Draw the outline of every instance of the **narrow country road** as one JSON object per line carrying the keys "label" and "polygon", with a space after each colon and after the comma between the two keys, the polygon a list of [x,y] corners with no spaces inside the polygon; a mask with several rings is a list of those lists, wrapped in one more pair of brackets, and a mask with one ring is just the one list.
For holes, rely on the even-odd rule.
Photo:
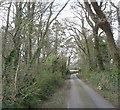
{"label": "narrow country road", "polygon": [[71,74],[71,86],[68,102],[67,104],[68,108],[116,108],[106,100],[100,95],[97,93],[91,88],[82,81],[79,79],[77,77],[74,73],[72,76]]}

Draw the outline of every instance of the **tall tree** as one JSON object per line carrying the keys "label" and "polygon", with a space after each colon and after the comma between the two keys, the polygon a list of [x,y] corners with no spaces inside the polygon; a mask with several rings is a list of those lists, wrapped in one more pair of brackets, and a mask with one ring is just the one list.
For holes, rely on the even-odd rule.
{"label": "tall tree", "polygon": [[13,38],[15,50],[14,53],[16,57],[15,56],[15,61],[14,65],[17,70],[17,68],[20,56],[20,52],[21,40],[20,42],[21,38],[21,31],[22,17],[22,2],[16,2],[16,6],[15,4],[16,8],[16,12],[15,23],[15,32]]}
{"label": "tall tree", "polygon": [[116,5],[111,1],[110,0],[111,5],[116,9],[116,13],[118,22],[118,39],[117,43],[119,48],[120,48],[120,1],[118,2],[118,6]]}
{"label": "tall tree", "polygon": [[[99,43],[98,29],[100,28],[97,26],[97,24],[94,25],[90,19],[89,16],[87,16],[87,14],[86,14],[86,20],[91,27],[93,31],[93,37],[94,37],[94,40],[96,40],[94,41],[95,43],[96,58],[97,58],[98,64],[99,65],[99,68],[100,70],[104,70],[105,69],[103,64],[103,59],[102,59],[101,51],[100,51],[100,43]],[[85,12],[86,13],[86,12]]]}
{"label": "tall tree", "polygon": [[2,59],[3,64],[2,62],[3,66],[2,64],[3,71],[3,75],[4,73],[5,75],[7,66],[5,58],[6,56],[5,57],[6,53],[5,55],[6,49],[6,42],[8,41],[6,41],[8,33],[9,23],[10,10],[11,8],[12,3],[10,3],[8,9],[7,19],[6,23],[5,32],[4,36],[2,40],[2,49],[3,47],[2,51],[3,61]]}
{"label": "tall tree", "polygon": [[[42,14],[41,18],[43,15],[43,11],[44,13],[47,12],[48,12],[48,14],[47,18],[44,23],[44,25],[42,31],[39,32],[43,32],[40,34],[42,35],[38,45],[39,46],[35,52],[31,60],[31,64],[33,61],[36,61],[36,57],[38,61],[41,50],[44,45],[44,40],[48,32],[51,25],[57,18],[62,11],[66,6],[70,0],[68,0],[58,12],[54,15],[53,14],[52,10],[54,2],[54,0],[51,2],[50,3],[44,10],[44,11],[43,10],[41,16]],[[41,27],[41,21],[39,21],[40,25]],[[42,19],[43,18],[39,19],[42,20]]]}
{"label": "tall tree", "polygon": [[28,51],[27,49],[28,53],[27,54],[28,58],[27,56],[28,62],[27,60],[28,64],[31,60],[32,56],[32,39],[33,35],[32,37],[33,32],[34,22],[34,14],[35,6],[35,2],[31,2],[33,3],[29,2],[27,3],[28,17],[27,15],[28,19]]}
{"label": "tall tree", "polygon": [[60,25],[59,21],[57,19],[53,25],[52,29],[53,29],[55,34],[54,45],[54,52],[56,56],[58,53],[58,48],[59,40],[58,36],[59,38]]}
{"label": "tall tree", "polygon": [[[88,12],[93,21],[106,33],[108,43],[111,50],[111,54],[114,62],[114,66],[120,68],[120,57],[118,51],[118,49],[115,43],[115,42],[111,28],[110,24],[107,20],[105,15],[96,1],[97,0],[94,0],[94,2],[91,0],[90,1],[90,5],[88,1],[89,0],[84,0],[84,2],[86,9]],[[92,9],[92,7],[94,9],[94,13]]]}

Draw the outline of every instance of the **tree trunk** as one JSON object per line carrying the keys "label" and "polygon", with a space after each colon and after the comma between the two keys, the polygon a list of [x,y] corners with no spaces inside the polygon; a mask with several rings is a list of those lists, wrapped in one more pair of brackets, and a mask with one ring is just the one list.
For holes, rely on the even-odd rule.
{"label": "tree trunk", "polygon": [[85,39],[85,40],[86,45],[87,55],[88,62],[89,70],[93,69],[91,67],[92,62],[91,64],[91,59],[89,46],[87,37],[85,31],[84,23],[84,19],[82,19],[81,23],[82,21],[82,30],[83,36]]}
{"label": "tree trunk", "polygon": [[[8,11],[6,24],[5,31],[5,35],[3,36],[2,43],[2,55],[4,58],[2,60],[2,66],[3,74],[7,73],[6,72],[6,68],[7,68],[5,57],[6,47],[6,43],[7,41],[6,40],[8,32],[9,24],[9,23],[10,9],[12,4],[11,2],[8,8]],[[2,35],[1,34],[1,36],[2,36]]]}
{"label": "tree trunk", "polygon": [[84,0],[85,2],[84,1],[86,9],[94,22],[99,26],[97,27],[99,27],[106,33],[107,39],[108,44],[111,50],[111,54],[114,62],[114,66],[118,68],[119,70],[120,68],[120,57],[118,51],[118,49],[115,43],[115,41],[113,37],[113,35],[110,24],[107,20],[107,19],[105,15],[98,5],[96,1],[97,0],[93,0],[96,2],[93,2],[91,1],[92,6],[94,10],[96,13],[97,14],[93,13],[93,12],[91,8],[91,6],[88,1],[89,0]]}
{"label": "tree trunk", "polygon": [[14,63],[15,71],[17,69],[18,63],[20,56],[20,48],[21,44],[20,40],[20,36],[21,32],[20,34],[21,29],[20,31],[22,20],[22,2],[18,3],[17,1],[16,4],[16,12],[15,25],[16,32],[14,36],[14,40],[15,52],[15,59]]}
{"label": "tree trunk", "polygon": [[108,44],[110,48],[110,52],[112,56],[114,65],[114,67],[118,67],[119,64],[120,66],[119,62],[120,64],[119,60],[120,62],[120,58],[118,49],[116,45],[113,37],[113,33],[109,30],[107,31],[106,32]]}
{"label": "tree trunk", "polygon": [[104,70],[105,69],[104,66],[101,53],[100,50],[99,40],[98,35],[98,27],[96,25],[93,29],[93,34],[95,41],[95,45],[96,55],[99,67],[100,70]]}
{"label": "tree trunk", "polygon": [[[28,2],[28,7],[27,5],[28,11],[28,63],[31,62],[32,54],[32,41],[33,27],[34,13],[35,6],[35,2],[34,1],[31,5],[31,2]],[[31,6],[32,6],[32,7],[31,8]]]}

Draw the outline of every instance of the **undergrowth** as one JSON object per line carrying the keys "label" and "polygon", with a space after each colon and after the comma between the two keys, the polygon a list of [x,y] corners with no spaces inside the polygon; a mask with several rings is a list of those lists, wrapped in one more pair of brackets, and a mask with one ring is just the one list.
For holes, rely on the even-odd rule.
{"label": "undergrowth", "polygon": [[80,79],[81,78],[97,90],[101,94],[107,99],[110,101],[116,106],[118,105],[118,93],[119,95],[118,86],[118,75],[116,70],[107,71],[101,72],[89,71],[85,70],[87,71],[84,71],[80,74],[79,75]]}
{"label": "undergrowth", "polygon": [[[12,67],[11,70],[12,72],[8,71],[11,69],[7,70],[8,77],[6,77],[6,79],[3,84],[3,105],[2,103],[3,108],[36,108],[41,105],[43,101],[48,100],[54,93],[54,92],[64,84],[64,81],[69,72],[68,68],[66,66],[66,62],[65,57],[63,61],[61,61],[63,58],[52,55],[53,56],[49,56],[44,62],[39,63],[39,65],[34,64],[28,69],[26,65],[20,65],[20,68],[18,72],[16,87],[17,85],[17,92],[16,90],[15,92],[14,83],[15,85],[14,81],[15,71],[12,71]],[[8,80],[9,82],[9,83],[7,82]],[[6,80],[6,84],[5,82]],[[16,92],[16,94],[14,93]]]}

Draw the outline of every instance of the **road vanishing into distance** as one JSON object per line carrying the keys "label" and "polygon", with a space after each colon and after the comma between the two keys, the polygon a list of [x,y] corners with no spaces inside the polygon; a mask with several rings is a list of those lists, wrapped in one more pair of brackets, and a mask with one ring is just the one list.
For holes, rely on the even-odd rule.
{"label": "road vanishing into distance", "polygon": [[102,108],[100,109],[105,108],[116,108],[113,105],[106,100],[94,90],[84,83],[84,82],[77,78],[76,74],[72,74],[71,77],[71,87],[69,95],[69,98],[67,104],[67,108]]}

